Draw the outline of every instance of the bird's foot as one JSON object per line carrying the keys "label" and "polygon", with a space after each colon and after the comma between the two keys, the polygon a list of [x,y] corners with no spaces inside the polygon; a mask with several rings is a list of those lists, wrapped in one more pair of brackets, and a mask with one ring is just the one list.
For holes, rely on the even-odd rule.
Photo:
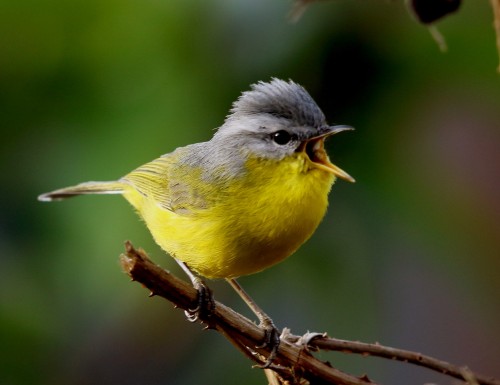
{"label": "bird's foot", "polygon": [[259,326],[264,332],[264,340],[262,344],[255,348],[264,348],[269,347],[271,350],[265,362],[257,367],[264,369],[269,368],[275,359],[277,355],[280,343],[280,332],[275,326],[271,318],[265,314],[260,314],[259,318],[260,320]]}
{"label": "bird's foot", "polygon": [[193,286],[197,291],[197,303],[195,308],[191,309],[185,310],[185,314],[189,322],[195,322],[199,320],[204,320],[210,317],[215,307],[215,302],[213,298],[212,292],[208,286],[197,276],[193,281]]}

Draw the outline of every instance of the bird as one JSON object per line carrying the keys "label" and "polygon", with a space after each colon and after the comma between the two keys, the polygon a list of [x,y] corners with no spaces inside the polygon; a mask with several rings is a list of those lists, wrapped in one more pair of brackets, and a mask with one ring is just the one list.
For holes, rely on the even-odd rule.
{"label": "bird", "polygon": [[330,161],[324,147],[325,140],[337,133],[354,129],[347,125],[329,125],[322,111],[304,87],[291,80],[272,78],[269,82],[260,81],[251,85],[250,90],[243,92],[233,104],[223,123],[215,132],[210,140],[181,147],[137,168],[118,180],[99,182],[86,182],[40,195],[39,201],[56,201],[79,195],[96,194],[120,194],[128,201],[142,218],[157,244],[178,262],[199,292],[199,305],[193,312],[192,320],[196,320],[207,293],[206,285],[200,277],[211,279],[225,279],[238,293],[258,317],[268,342],[273,345],[273,355],[279,344],[278,332],[271,319],[239,285],[236,278],[259,272],[282,261],[294,253],[314,233],[327,211],[329,193],[337,177],[353,183],[352,177]]}

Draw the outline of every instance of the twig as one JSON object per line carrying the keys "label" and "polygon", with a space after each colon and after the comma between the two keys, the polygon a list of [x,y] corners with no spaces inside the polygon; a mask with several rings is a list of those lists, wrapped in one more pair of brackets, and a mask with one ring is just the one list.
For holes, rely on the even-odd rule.
{"label": "twig", "polygon": [[[153,295],[160,296],[172,302],[175,306],[185,310],[192,309],[197,302],[197,294],[195,289],[188,283],[179,279],[152,262],[143,250],[137,250],[127,241],[126,246],[126,254],[122,254],[120,260],[123,269],[134,281],[138,281],[151,291]],[[314,383],[326,383],[342,385],[376,385],[365,377],[360,378],[344,373],[317,359],[308,353],[303,347],[283,341],[280,344],[278,354],[271,368],[282,376],[294,378],[298,375]],[[217,330],[241,350],[246,348],[250,353],[245,355],[261,364],[270,353],[269,349],[260,347],[264,338],[264,332],[253,322],[217,301],[210,317],[200,319],[208,328]],[[259,360],[259,355],[265,357]],[[299,378],[292,383],[298,383]]]}
{"label": "twig", "polygon": [[497,50],[499,58],[499,64],[496,71],[500,73],[500,0],[491,0],[492,7],[494,16],[494,27],[496,34],[496,40]]}
{"label": "twig", "polygon": [[442,35],[438,28],[434,25],[430,25],[428,28],[431,35],[438,47],[441,52],[444,53],[448,51],[448,48],[445,37]]}
{"label": "twig", "polygon": [[[372,344],[329,338],[314,332],[301,337],[284,332],[279,348],[277,357],[270,368],[275,372],[276,376],[266,373],[267,377],[278,383],[302,384],[304,379],[313,384],[362,385],[376,385],[367,376],[358,377],[345,373],[318,359],[309,353],[309,349],[337,351],[376,356],[410,363],[428,368],[446,375],[465,380],[468,384],[491,385],[500,385],[500,381],[477,374],[464,367],[455,366],[443,361],[414,352],[383,346],[377,343]],[[152,262],[143,250],[136,250],[131,243],[126,242],[126,254],[121,255],[121,264],[124,270],[134,281],[138,281],[150,290],[152,295],[158,295],[172,302],[175,306],[185,310],[192,309],[197,302],[197,291],[188,283],[179,279]],[[200,319],[208,329],[214,329],[222,334],[241,352],[256,363],[262,364],[270,353],[269,348],[261,347],[264,333],[255,323],[224,305],[216,301],[214,310],[211,315]]]}
{"label": "twig", "polygon": [[353,341],[349,341],[326,337],[318,337],[311,341],[309,345],[314,348],[321,350],[328,350],[360,354],[364,356],[375,356],[417,365],[463,380],[464,379],[469,382],[473,377],[478,384],[500,385],[500,381],[490,377],[490,378],[479,374],[473,373],[466,367],[462,367],[456,366],[444,361],[415,352],[380,345],[379,343],[372,344]]}

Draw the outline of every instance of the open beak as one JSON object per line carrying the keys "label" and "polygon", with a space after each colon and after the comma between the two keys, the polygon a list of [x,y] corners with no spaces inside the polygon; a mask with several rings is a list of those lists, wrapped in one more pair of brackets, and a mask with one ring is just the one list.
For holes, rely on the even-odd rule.
{"label": "open beak", "polygon": [[353,127],[344,125],[328,126],[326,131],[320,135],[309,139],[302,144],[302,149],[307,155],[314,166],[318,168],[333,174],[338,177],[350,182],[355,182],[355,180],[347,173],[335,165],[331,163],[324,148],[324,142],[327,137],[343,131],[355,130]]}

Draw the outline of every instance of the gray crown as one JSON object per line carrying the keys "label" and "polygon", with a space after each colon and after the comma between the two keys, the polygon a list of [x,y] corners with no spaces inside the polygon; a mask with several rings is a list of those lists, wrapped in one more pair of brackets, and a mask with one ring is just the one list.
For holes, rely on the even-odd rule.
{"label": "gray crown", "polygon": [[244,115],[263,114],[269,114],[279,118],[288,119],[294,121],[297,125],[315,127],[320,127],[326,124],[325,116],[309,94],[303,87],[290,80],[288,82],[274,78],[268,83],[262,81],[252,85],[250,91],[243,92],[241,96],[234,103],[227,119],[232,120]]}

